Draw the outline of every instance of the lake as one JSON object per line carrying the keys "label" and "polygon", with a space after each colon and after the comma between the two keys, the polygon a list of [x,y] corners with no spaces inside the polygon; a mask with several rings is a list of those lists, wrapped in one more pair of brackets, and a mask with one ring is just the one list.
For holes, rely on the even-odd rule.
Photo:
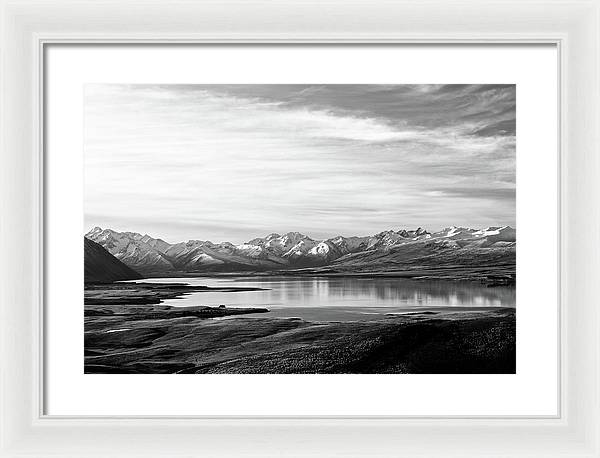
{"label": "lake", "polygon": [[381,315],[440,307],[462,309],[466,307],[475,309],[489,307],[515,307],[516,287],[504,286],[488,287],[476,282],[425,280],[414,280],[401,278],[313,277],[196,277],[192,278],[153,278],[140,281],[159,283],[183,283],[213,287],[251,287],[264,289],[259,291],[221,292],[195,292],[179,298],[164,301],[164,305],[179,307],[196,306],[259,307],[269,308],[270,312],[260,316],[297,317],[313,320],[331,320],[368,319]]}

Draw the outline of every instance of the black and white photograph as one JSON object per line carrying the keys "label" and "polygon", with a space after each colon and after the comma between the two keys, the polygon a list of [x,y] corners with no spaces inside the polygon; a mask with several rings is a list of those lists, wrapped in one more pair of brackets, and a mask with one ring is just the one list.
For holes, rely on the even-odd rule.
{"label": "black and white photograph", "polygon": [[84,372],[88,374],[512,374],[516,372],[516,90],[515,84],[202,84],[91,84],[84,85]]}

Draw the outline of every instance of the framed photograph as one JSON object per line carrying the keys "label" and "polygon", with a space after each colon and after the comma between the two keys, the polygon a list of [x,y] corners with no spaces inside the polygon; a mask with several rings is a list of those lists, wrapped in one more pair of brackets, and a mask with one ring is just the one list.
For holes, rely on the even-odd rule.
{"label": "framed photograph", "polygon": [[599,42],[600,3],[584,1],[506,4],[501,2],[425,3],[184,2],[167,5],[144,0],[107,3],[53,1],[45,3],[3,1],[2,120],[2,253],[2,456],[257,456],[599,456],[599,390],[598,235]]}

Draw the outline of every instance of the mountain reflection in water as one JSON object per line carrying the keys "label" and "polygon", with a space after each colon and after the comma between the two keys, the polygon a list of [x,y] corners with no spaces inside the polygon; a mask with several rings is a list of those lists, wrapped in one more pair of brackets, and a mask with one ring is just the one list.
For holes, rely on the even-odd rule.
{"label": "mountain reflection in water", "polygon": [[516,290],[514,286],[503,286],[489,287],[475,282],[428,280],[415,280],[400,278],[308,277],[196,277],[194,278],[159,278],[142,280],[146,282],[167,283],[184,283],[214,287],[252,287],[265,289],[260,291],[228,292],[198,292],[176,299],[167,300],[163,304],[180,307],[203,305],[207,306],[256,307],[278,308],[299,307],[435,307],[461,306],[466,307],[515,307]]}

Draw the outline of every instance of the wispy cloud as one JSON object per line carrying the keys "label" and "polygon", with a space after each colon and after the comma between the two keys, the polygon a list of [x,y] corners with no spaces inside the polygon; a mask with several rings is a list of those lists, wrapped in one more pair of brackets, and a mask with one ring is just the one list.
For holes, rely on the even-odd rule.
{"label": "wispy cloud", "polygon": [[90,224],[108,225],[120,221],[138,222],[131,230],[154,232],[174,240],[192,238],[240,241],[262,232],[301,230],[316,236],[367,233],[407,225],[426,225],[434,228],[451,224],[481,225],[503,223],[514,224],[515,111],[514,86],[397,86],[341,85],[295,86],[269,85],[209,86],[90,85],[86,87],[85,195],[86,221]]}

